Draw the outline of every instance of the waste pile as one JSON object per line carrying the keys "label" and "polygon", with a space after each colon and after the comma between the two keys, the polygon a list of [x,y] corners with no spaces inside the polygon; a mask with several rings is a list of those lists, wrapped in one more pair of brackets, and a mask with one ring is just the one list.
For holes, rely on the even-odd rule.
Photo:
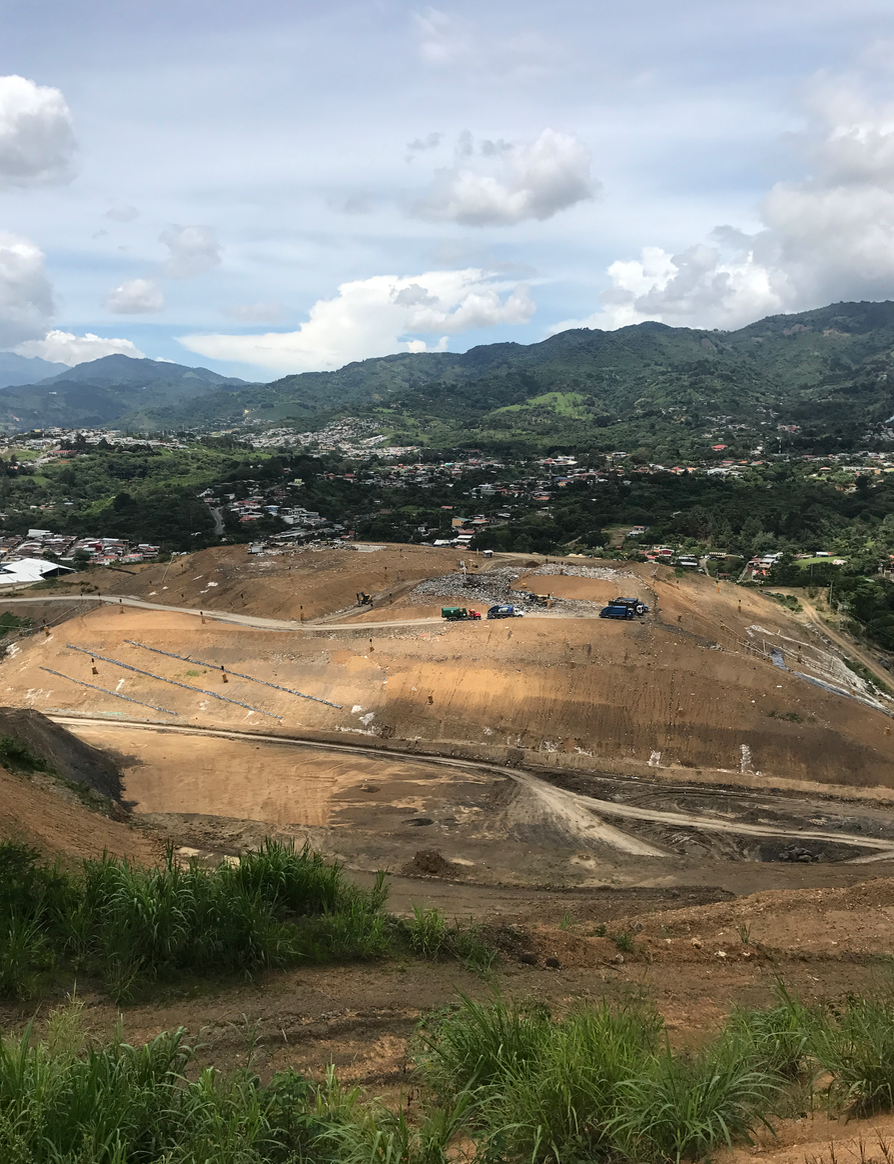
{"label": "waste pile", "polygon": [[588,578],[609,581],[616,581],[622,579],[636,579],[637,575],[631,572],[609,567],[593,567],[555,563],[546,563],[532,572],[536,575],[554,575]]}
{"label": "waste pile", "polygon": [[523,591],[512,590],[511,586],[524,572],[507,566],[480,573],[476,571],[450,573],[420,582],[411,593],[411,599],[457,597],[462,595],[463,605],[480,605],[486,607],[497,604],[510,603],[517,605],[534,605],[534,599]]}

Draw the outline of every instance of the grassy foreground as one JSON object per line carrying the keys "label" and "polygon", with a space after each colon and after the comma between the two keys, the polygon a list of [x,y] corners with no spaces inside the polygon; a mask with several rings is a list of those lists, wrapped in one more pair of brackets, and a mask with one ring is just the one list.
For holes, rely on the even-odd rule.
{"label": "grassy foreground", "polygon": [[[664,1164],[704,1160],[719,1146],[746,1139],[755,1128],[807,1103],[866,1114],[894,1107],[894,1001],[851,999],[845,1009],[806,1008],[780,989],[775,1006],[736,1013],[712,1043],[695,1055],[674,1054],[668,1045],[661,1020],[648,1004],[585,1006],[556,1021],[542,1007],[512,1005],[496,997],[484,1005],[468,999],[421,1030],[415,1057],[424,1100],[409,1114],[342,1089],[332,1074],[315,1083],[286,1070],[262,1083],[250,1065],[227,1075],[199,1065],[182,1031],[163,1034],[142,1047],[130,1047],[119,1034],[107,1044],[92,1044],[84,1034],[78,1001],[52,1015],[39,1042],[29,1028],[20,1040],[0,1040],[0,1158],[7,1164],[408,1164],[447,1164],[470,1158],[485,1164]],[[812,1080],[823,1077],[823,1092],[812,1093]]]}
{"label": "grassy foreground", "polygon": [[112,857],[85,861],[76,873],[42,863],[36,851],[17,843],[0,843],[0,996],[27,998],[70,977],[99,979],[116,1002],[126,1001],[154,983],[199,976],[252,975],[268,970],[310,963],[345,962],[403,954],[432,958],[452,956],[485,970],[493,957],[472,927],[451,926],[435,911],[418,910],[409,922],[402,922],[384,912],[387,890],[383,873],[369,891],[350,883],[341,868],[309,849],[268,841],[262,849],[211,869],[176,864],[170,851],[165,866],[145,869]]}

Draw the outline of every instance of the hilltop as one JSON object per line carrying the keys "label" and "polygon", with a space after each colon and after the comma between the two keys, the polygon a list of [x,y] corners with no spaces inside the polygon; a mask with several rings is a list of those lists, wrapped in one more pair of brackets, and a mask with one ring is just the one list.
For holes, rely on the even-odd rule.
{"label": "hilltop", "polygon": [[[247,1052],[262,1082],[286,1067],[316,1079],[333,1063],[342,1081],[402,1094],[423,1078],[408,1065],[419,1026],[460,992],[472,998],[535,999],[558,1017],[594,996],[623,1006],[633,992],[654,998],[675,1051],[701,1046],[738,1005],[770,1005],[778,977],[807,1004],[871,991],[889,955],[894,853],[891,696],[849,667],[849,642],[758,591],[652,564],[505,554],[488,559],[435,547],[357,543],[248,555],[242,546],[219,546],[122,574],[97,568],[89,595],[74,583],[0,602],[33,620],[35,630],[16,630],[2,663],[2,701],[19,710],[0,717],[0,733],[22,733],[71,776],[102,769],[122,820],[75,803],[70,785],[0,768],[0,833],[71,860],[107,851],[143,865],[159,864],[162,842],[173,865],[229,869],[266,839],[304,844],[341,861],[361,888],[373,885],[375,869],[389,868],[391,926],[426,918],[431,928],[461,919],[500,957],[486,979],[454,958],[384,953],[256,973],[249,984],[204,967],[173,987],[149,985],[126,1006],[126,1038],[132,1046],[175,1027],[202,1034],[202,1055],[222,1071],[244,1067]],[[90,1046],[112,1036],[122,1005],[80,967],[76,989],[89,1017]],[[513,620],[446,623],[441,605],[484,608],[493,599],[510,600],[527,612]],[[789,1155],[803,1142],[819,1153],[825,1121],[773,1119]],[[601,605],[619,593],[641,598],[650,611],[629,623],[598,619]],[[7,1028],[21,1029],[34,1012],[34,1001],[1,1004]],[[847,1129],[856,1142],[869,1126],[856,1122]]]}
{"label": "hilltop", "polygon": [[894,303],[838,303],[810,312],[769,317],[734,332],[676,328],[651,321],[610,332],[584,329],[567,330],[536,344],[503,343],[476,347],[464,353],[403,353],[351,363],[336,371],[289,375],[267,384],[250,384],[203,369],[115,355],[67,369],[38,383],[0,388],[0,423],[15,429],[115,425],[137,430],[178,429],[210,430],[282,422],[306,429],[349,413],[372,422],[399,445],[415,444],[441,448],[489,446],[508,451],[561,446],[583,450],[641,447],[655,458],[687,456],[702,448],[710,431],[751,445],[776,434],[777,421],[794,427],[786,446],[826,452],[880,437],[894,411]]}

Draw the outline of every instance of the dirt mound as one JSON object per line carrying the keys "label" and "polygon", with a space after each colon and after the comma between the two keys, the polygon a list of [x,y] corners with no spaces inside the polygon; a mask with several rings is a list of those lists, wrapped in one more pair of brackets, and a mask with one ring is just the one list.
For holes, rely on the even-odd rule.
{"label": "dirt mound", "polygon": [[83,785],[115,800],[119,800],[121,795],[121,778],[116,764],[108,754],[91,746],[35,709],[0,708],[0,735],[22,741],[56,773],[66,780]]}
{"label": "dirt mound", "polygon": [[51,859],[59,857],[75,860],[101,857],[104,852],[139,863],[154,864],[162,857],[162,846],[152,836],[86,808],[71,790],[54,784],[51,778],[39,776],[33,778],[12,774],[0,768],[0,839],[21,841],[34,846]]}
{"label": "dirt mound", "polygon": [[216,547],[163,564],[146,566],[133,576],[112,574],[102,578],[103,593],[132,596],[172,605],[283,619],[308,620],[357,609],[357,595],[360,590],[372,595],[376,604],[389,601],[421,580],[443,573],[459,565],[455,552],[431,547],[383,545],[372,552],[360,552],[352,547],[294,547],[280,552],[249,555],[245,546]]}
{"label": "dirt mound", "polygon": [[446,859],[436,850],[418,850],[412,859],[404,864],[400,872],[406,876],[418,876],[444,878],[453,878],[462,874],[462,867]]}

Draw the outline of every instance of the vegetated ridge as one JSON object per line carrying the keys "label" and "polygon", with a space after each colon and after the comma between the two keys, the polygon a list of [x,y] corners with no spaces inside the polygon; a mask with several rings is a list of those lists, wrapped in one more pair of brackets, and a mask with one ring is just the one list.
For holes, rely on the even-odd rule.
{"label": "vegetated ridge", "polygon": [[805,429],[805,439],[835,447],[860,438],[867,428],[882,428],[894,410],[894,302],[836,304],[810,312],[769,317],[734,332],[674,328],[654,321],[610,331],[571,329],[530,346],[508,343],[476,347],[465,353],[406,353],[349,364],[336,372],[290,375],[266,385],[201,395],[185,404],[152,414],[168,426],[206,427],[252,420],[299,420],[348,408],[374,417],[401,442],[444,446],[557,443],[596,448],[628,447],[632,442],[667,446],[668,455],[684,454],[691,437],[717,416],[752,425],[757,416],[781,416]]}
{"label": "vegetated ridge", "polygon": [[[113,424],[139,429],[157,427],[148,415],[155,409],[172,404],[180,405],[194,397],[217,389],[246,387],[246,381],[221,375],[207,369],[114,354],[68,368],[37,383],[20,383],[0,389],[0,423],[9,428],[23,429],[49,427],[96,427]],[[47,364],[49,371],[60,366]]]}

